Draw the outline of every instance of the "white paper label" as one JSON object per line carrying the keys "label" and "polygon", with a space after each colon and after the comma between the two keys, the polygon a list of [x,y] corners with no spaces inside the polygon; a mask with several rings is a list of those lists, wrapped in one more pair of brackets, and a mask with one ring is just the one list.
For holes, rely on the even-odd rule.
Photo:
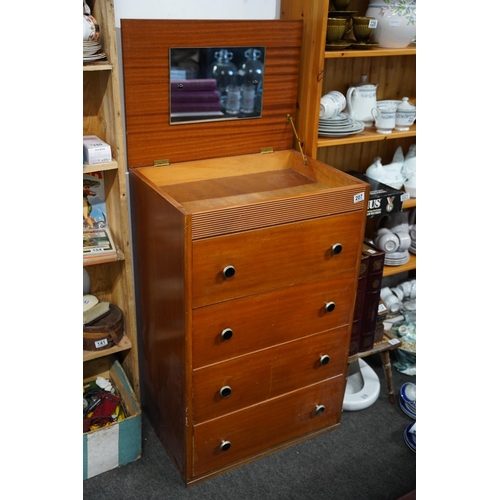
{"label": "white paper label", "polygon": [[383,312],[387,310],[386,306],[382,303],[379,303],[378,310],[379,314],[381,312]]}
{"label": "white paper label", "polygon": [[354,195],[354,203],[358,203],[359,202],[364,201],[364,192]]}
{"label": "white paper label", "polygon": [[402,194],[400,198],[402,202],[403,201],[404,201],[410,198],[410,194],[409,193],[405,193],[403,194]]}
{"label": "white paper label", "polygon": [[401,20],[399,19],[389,20],[389,26],[391,27],[400,26],[401,22]]}
{"label": "white paper label", "polygon": [[95,341],[95,347],[98,348],[104,347],[108,345],[108,342],[106,338],[98,341]]}
{"label": "white paper label", "polygon": [[395,339],[390,339],[389,342],[391,345],[398,344],[400,341],[399,340],[394,338]]}
{"label": "white paper label", "polygon": [[373,28],[373,29],[377,27],[377,25],[378,21],[376,19],[372,19],[371,21],[370,19],[368,26],[369,28]]}

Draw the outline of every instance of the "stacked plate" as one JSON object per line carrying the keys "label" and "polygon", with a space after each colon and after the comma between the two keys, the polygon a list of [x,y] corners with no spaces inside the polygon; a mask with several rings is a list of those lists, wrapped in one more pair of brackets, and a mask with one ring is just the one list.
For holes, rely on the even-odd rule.
{"label": "stacked plate", "polygon": [[386,253],[384,260],[384,265],[393,266],[397,266],[402,265],[407,263],[410,259],[409,251],[406,250],[402,252],[398,252]]}
{"label": "stacked plate", "polygon": [[318,135],[321,137],[344,137],[364,131],[365,124],[361,121],[352,119],[345,113],[340,113],[339,115],[329,119],[320,118],[319,121]]}
{"label": "stacked plate", "polygon": [[410,233],[411,241],[411,245],[409,249],[410,252],[416,255],[416,224],[415,224],[411,226],[410,227]]}
{"label": "stacked plate", "polygon": [[400,406],[404,413],[411,417],[412,419],[416,420],[416,388],[415,384],[411,383],[404,383],[400,390],[400,395],[399,402]]}
{"label": "stacked plate", "polygon": [[409,424],[406,428],[403,435],[404,439],[404,440],[407,445],[412,451],[416,453],[416,421],[415,423]]}
{"label": "stacked plate", "polygon": [[102,46],[100,42],[96,41],[89,41],[83,40],[83,61],[85,62],[94,61],[106,58],[106,54],[101,51]]}

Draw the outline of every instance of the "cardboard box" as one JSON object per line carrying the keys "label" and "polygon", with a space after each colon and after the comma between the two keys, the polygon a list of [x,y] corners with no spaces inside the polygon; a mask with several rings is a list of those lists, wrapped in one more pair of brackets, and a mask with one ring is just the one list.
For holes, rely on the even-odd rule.
{"label": "cardboard box", "polygon": [[[83,476],[84,480],[134,461],[141,457],[142,449],[142,438],[141,409],[121,364],[112,356],[84,363],[84,382],[94,380],[99,376],[110,379],[119,397],[127,417],[123,420],[97,430],[88,432],[83,434]],[[93,376],[85,377],[89,372],[94,372]],[[107,364],[110,369],[105,369]]]}
{"label": "cardboard box", "polygon": [[367,212],[367,217],[372,217],[389,214],[402,211],[403,201],[410,198],[409,194],[403,191],[395,189],[387,185],[377,181],[367,176],[356,171],[349,171],[348,174],[353,176],[370,184],[370,195]]}
{"label": "cardboard box", "polygon": [[83,136],[83,158],[85,163],[90,164],[96,164],[108,162],[112,161],[112,156],[111,149],[110,145],[101,140],[100,138],[94,135],[90,135],[86,136]]}

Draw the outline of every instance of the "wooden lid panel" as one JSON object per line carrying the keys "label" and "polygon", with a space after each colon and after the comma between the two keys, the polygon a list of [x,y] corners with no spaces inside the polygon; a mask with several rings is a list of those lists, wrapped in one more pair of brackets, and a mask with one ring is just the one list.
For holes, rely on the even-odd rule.
{"label": "wooden lid panel", "polygon": [[[245,154],[258,153],[261,148],[270,147],[276,150],[292,149],[293,144],[293,129],[286,119],[288,113],[295,118],[302,32],[302,22],[277,20],[262,21],[208,20],[137,20],[123,19],[121,25],[127,147],[129,168],[151,166],[158,160],[167,159],[172,163]],[[169,49],[177,47],[232,47],[237,46],[262,46],[266,48],[264,78],[262,118],[170,125],[170,106]]]}

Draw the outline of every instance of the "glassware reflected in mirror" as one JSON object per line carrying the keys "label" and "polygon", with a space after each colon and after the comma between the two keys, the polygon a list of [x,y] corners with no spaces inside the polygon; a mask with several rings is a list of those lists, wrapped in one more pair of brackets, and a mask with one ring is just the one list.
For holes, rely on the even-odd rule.
{"label": "glassware reflected in mirror", "polygon": [[265,47],[213,47],[209,48],[170,48],[170,124],[194,123],[202,121],[213,121],[256,118],[262,117],[262,100],[264,83]]}

